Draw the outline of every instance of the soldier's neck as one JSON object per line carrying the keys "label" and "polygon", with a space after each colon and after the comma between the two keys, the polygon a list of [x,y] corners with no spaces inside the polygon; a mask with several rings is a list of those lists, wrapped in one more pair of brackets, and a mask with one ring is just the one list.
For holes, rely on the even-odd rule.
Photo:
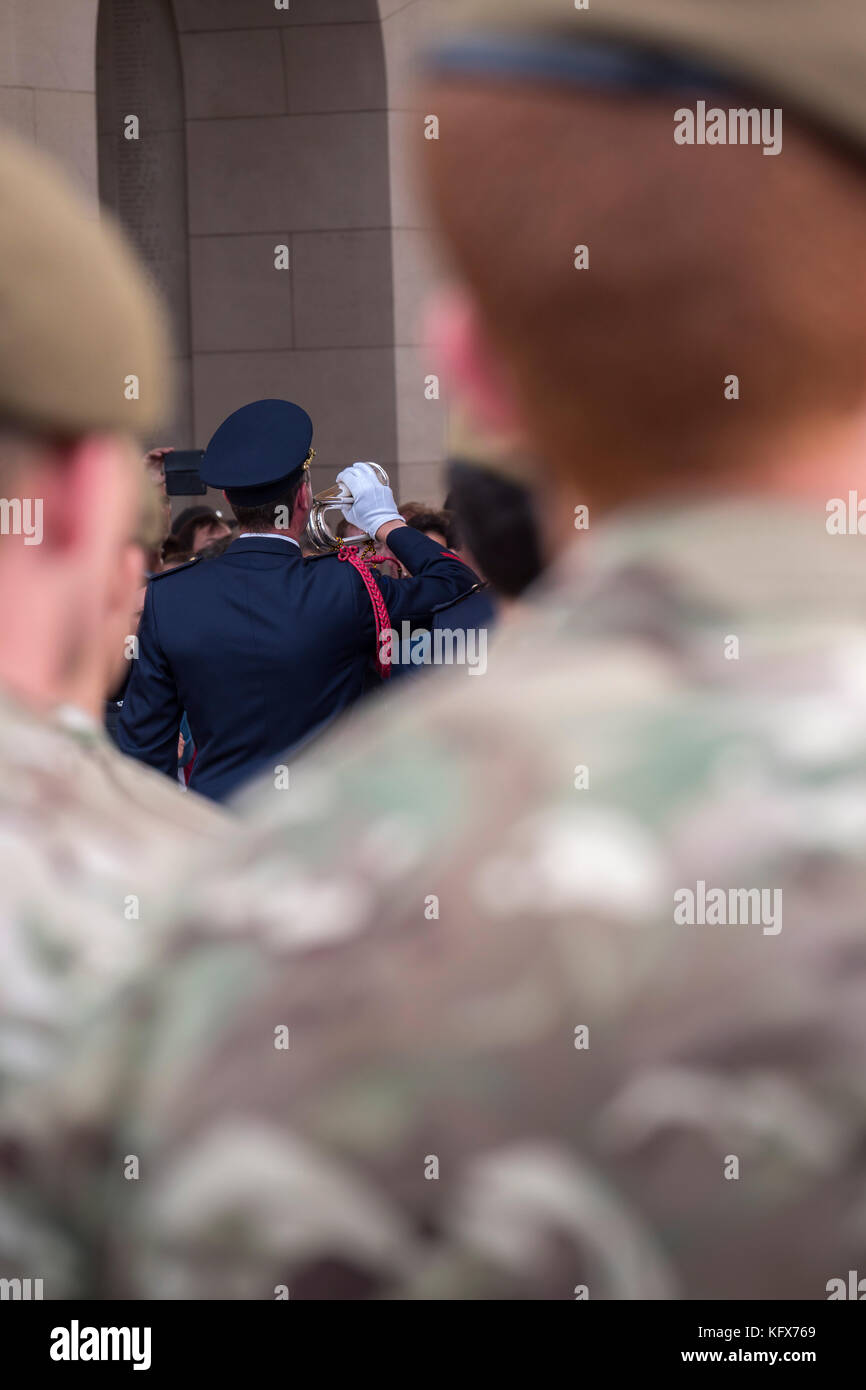
{"label": "soldier's neck", "polygon": [[102,682],[98,672],[79,673],[72,679],[58,679],[52,672],[37,665],[28,665],[13,659],[13,654],[7,651],[0,651],[0,685],[13,699],[38,713],[47,713],[61,706],[73,706],[99,723],[103,713],[103,697]]}
{"label": "soldier's neck", "polygon": [[[714,469],[688,471],[686,467],[666,477],[636,467],[619,469],[620,486],[592,488],[592,464],[557,469],[555,478],[538,480],[539,511],[549,554],[569,548],[581,534],[619,512],[639,508],[662,510],[704,504],[714,498],[765,500],[768,506],[784,503],[817,508],[823,517],[828,499],[848,496],[849,491],[859,489],[866,500],[866,486],[863,482],[863,462],[866,457],[866,414],[851,420],[822,422],[813,426],[796,425],[787,437],[782,435],[727,463],[722,459]],[[604,477],[616,476],[618,469],[604,468]]]}

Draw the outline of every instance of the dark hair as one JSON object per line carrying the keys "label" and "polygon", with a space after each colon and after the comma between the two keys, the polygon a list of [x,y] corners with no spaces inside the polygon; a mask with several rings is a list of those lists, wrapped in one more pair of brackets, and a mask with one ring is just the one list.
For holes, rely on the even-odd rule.
{"label": "dark hair", "polygon": [[288,485],[286,489],[276,500],[256,506],[243,507],[234,502],[231,503],[236,518],[241,527],[254,531],[259,530],[264,531],[286,529],[277,525],[277,514],[282,508],[288,512],[289,520],[293,517],[298,495],[308,477],[307,469],[302,469],[296,478]]}
{"label": "dark hair", "polygon": [[198,559],[203,560],[213,559],[221,555],[236,538],[234,534],[221,537],[211,542],[206,546],[197,552]]}
{"label": "dark hair", "polygon": [[450,511],[429,509],[431,510],[413,511],[407,520],[407,525],[425,534],[434,530],[444,536],[447,547],[453,548],[456,543],[454,517]]}
{"label": "dark hair", "polygon": [[448,467],[449,499],[453,504],[462,539],[493,588],[505,597],[517,597],[539,576],[543,568],[541,548],[532,495],[527,487],[464,460],[452,460]]}
{"label": "dark hair", "polygon": [[162,564],[174,566],[185,563],[193,557],[188,544],[181,544],[178,538],[170,535],[163,544],[161,552]]}
{"label": "dark hair", "polygon": [[181,549],[187,550],[192,554],[197,553],[195,542],[197,530],[202,527],[211,528],[231,525],[229,521],[213,512],[208,515],[202,515],[189,519],[180,530],[172,537],[179,545]]}
{"label": "dark hair", "polygon": [[398,506],[398,511],[408,525],[412,518],[417,515],[423,513],[427,513],[435,510],[435,506],[430,503],[414,501],[409,501],[405,503],[401,502]]}
{"label": "dark hair", "polygon": [[171,534],[175,536],[191,521],[195,520],[200,523],[206,520],[220,521],[216,512],[212,507],[205,505],[194,505],[184,508],[173,520],[171,526]]}

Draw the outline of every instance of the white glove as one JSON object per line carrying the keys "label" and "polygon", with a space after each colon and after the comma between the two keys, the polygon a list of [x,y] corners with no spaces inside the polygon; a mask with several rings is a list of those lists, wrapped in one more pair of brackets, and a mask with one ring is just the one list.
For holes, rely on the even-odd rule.
{"label": "white glove", "polygon": [[402,521],[391,488],[381,483],[369,463],[358,462],[338,473],[337,481],[345,486],[353,500],[351,506],[340,507],[346,520],[374,539],[381,526],[390,521]]}

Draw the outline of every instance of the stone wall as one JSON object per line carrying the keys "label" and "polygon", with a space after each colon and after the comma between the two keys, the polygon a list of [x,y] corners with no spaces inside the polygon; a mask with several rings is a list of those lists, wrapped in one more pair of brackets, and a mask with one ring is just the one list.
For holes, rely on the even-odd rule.
{"label": "stone wall", "polygon": [[59,159],[82,190],[93,199],[93,216],[97,216],[97,160],[95,106],[95,40],[98,0],[0,0],[0,120]]}

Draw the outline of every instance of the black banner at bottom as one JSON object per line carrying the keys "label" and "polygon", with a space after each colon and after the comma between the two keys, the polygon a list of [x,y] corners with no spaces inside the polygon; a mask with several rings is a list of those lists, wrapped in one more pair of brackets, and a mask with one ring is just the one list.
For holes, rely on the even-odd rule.
{"label": "black banner at bottom", "polygon": [[[858,1364],[864,1329],[863,1310],[840,1302],[800,1303],[665,1302],[575,1303],[568,1308],[536,1303],[509,1305],[504,1319],[496,1304],[432,1304],[275,1302],[271,1303],[46,1303],[9,1300],[0,1302],[0,1335],[5,1369],[56,1377],[136,1374],[159,1382],[183,1372],[243,1376],[273,1365],[291,1376],[293,1365],[304,1374],[374,1374],[379,1379],[417,1382],[438,1372],[453,1378],[457,1362],[482,1359],[485,1378],[500,1365],[512,1376],[520,1373],[520,1357],[530,1359],[533,1380],[540,1380],[539,1363],[562,1354],[573,1371],[665,1373],[675,1367],[806,1366],[823,1374]],[[404,1361],[412,1347],[412,1366]]]}

